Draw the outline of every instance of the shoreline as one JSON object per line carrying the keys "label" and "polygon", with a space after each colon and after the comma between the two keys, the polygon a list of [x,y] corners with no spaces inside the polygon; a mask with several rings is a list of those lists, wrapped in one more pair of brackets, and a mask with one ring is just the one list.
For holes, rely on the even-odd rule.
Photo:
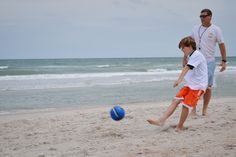
{"label": "shoreline", "polygon": [[[117,123],[110,118],[109,112],[112,106],[101,106],[93,108],[75,109],[55,109],[44,111],[12,114],[0,115],[0,156],[9,156],[14,157],[18,156],[33,157],[61,156],[65,157],[84,156],[101,156],[106,157],[113,156],[117,157],[156,156],[222,156],[235,156],[236,152],[236,119],[235,115],[236,111],[236,98],[232,97],[228,98],[216,98],[212,99],[209,109],[209,116],[188,117],[186,124],[187,130],[177,133],[172,126],[178,123],[181,109],[177,109],[170,119],[168,119],[164,127],[152,126],[145,121],[149,118],[158,118],[165,110],[171,101],[161,102],[134,103],[122,105],[126,112],[125,118]],[[197,108],[199,114],[202,107],[202,99]]]}
{"label": "shoreline", "polygon": [[[148,104],[148,107],[158,107],[156,108],[167,106],[171,103],[172,100],[171,99],[169,100],[164,100],[159,102],[155,101],[138,102],[111,104],[105,104],[101,105],[101,104],[90,105],[86,106],[87,105],[64,107],[57,107],[41,108],[37,108],[31,109],[33,108],[27,109],[16,109],[0,110],[0,117],[7,116],[13,116],[27,114],[47,113],[52,112],[59,112],[70,111],[74,112],[72,111],[95,110],[105,110],[111,108],[116,105],[127,107],[131,106],[129,107],[146,108],[144,104]],[[217,98],[213,96],[210,103],[213,101],[213,103],[217,102],[219,100],[229,99],[233,99],[235,98],[231,96],[227,97]],[[203,103],[202,100],[199,100],[199,105],[198,103],[197,108],[201,107],[200,105]]]}

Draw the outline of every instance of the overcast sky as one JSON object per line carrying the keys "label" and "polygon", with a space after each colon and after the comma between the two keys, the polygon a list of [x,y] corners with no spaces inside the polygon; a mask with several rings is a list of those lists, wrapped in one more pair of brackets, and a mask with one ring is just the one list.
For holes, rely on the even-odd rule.
{"label": "overcast sky", "polygon": [[[202,8],[210,8],[213,12],[213,23],[221,27],[224,37],[228,55],[232,56],[236,56],[236,8],[236,0],[0,0],[0,59],[29,58],[89,58],[134,57],[169,57],[182,56],[182,53],[177,48],[179,40],[183,37],[190,34],[193,26],[200,23],[199,15]],[[220,54],[217,46],[217,56],[221,55]]]}

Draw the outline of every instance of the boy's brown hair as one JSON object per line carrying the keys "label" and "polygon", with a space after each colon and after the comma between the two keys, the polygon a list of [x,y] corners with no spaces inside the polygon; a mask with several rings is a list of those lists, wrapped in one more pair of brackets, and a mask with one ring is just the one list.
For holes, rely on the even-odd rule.
{"label": "boy's brown hair", "polygon": [[191,46],[195,52],[196,48],[196,43],[192,37],[189,36],[184,38],[179,42],[179,47],[178,45],[179,49],[180,49],[184,47],[190,47]]}

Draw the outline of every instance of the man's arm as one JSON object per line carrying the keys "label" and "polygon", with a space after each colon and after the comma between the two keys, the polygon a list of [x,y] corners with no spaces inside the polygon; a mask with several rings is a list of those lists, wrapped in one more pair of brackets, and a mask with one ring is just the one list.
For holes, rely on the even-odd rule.
{"label": "man's arm", "polygon": [[175,87],[179,85],[182,81],[184,77],[190,68],[189,66],[185,65],[185,67],[183,68],[181,73],[179,77],[174,83],[173,87]]}
{"label": "man's arm", "polygon": [[226,50],[225,45],[226,44],[223,43],[219,44],[219,47],[222,59],[220,66],[221,66],[220,72],[223,72],[226,68]]}

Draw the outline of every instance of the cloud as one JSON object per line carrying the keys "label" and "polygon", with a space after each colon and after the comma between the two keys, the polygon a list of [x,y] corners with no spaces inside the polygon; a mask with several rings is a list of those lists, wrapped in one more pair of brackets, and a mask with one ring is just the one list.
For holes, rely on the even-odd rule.
{"label": "cloud", "polygon": [[[5,58],[17,56],[28,57],[33,56],[46,55],[46,53],[54,52],[63,53],[57,56],[63,56],[62,54],[74,56],[91,57],[100,55],[110,57],[113,55],[122,57],[129,56],[137,57],[142,55],[153,56],[172,56],[174,51],[176,51],[176,44],[181,37],[189,34],[193,26],[199,23],[199,13],[202,8],[208,7],[213,10],[213,20],[222,27],[225,39],[229,43],[227,47],[230,53],[236,52],[234,34],[235,23],[232,20],[236,15],[234,6],[236,2],[232,0],[225,1],[221,0],[211,0],[207,1],[203,0],[194,1],[188,0],[126,0],[20,0],[0,0],[0,55]],[[56,57],[58,53],[51,53]]]}

